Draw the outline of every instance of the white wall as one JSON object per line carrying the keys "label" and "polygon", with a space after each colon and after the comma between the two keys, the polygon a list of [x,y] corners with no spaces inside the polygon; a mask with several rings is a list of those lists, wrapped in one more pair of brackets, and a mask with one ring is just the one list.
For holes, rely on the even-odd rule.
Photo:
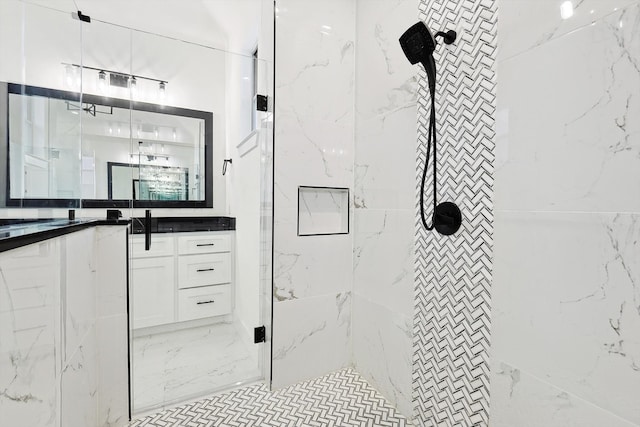
{"label": "white wall", "polygon": [[495,210],[495,272],[493,288],[491,419],[492,427],[531,426],[559,427],[640,426],[640,197],[640,73],[640,1],[575,1],[575,15],[562,21],[558,2],[499,0],[498,129]]}

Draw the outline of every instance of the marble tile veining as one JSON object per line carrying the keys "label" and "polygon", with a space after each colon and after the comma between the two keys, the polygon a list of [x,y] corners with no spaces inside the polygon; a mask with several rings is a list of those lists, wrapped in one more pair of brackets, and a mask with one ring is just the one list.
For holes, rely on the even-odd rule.
{"label": "marble tile veining", "polygon": [[172,332],[137,337],[133,338],[132,363],[134,414],[167,406],[206,395],[214,391],[231,386],[236,383],[260,377],[259,362],[259,347],[240,333],[240,326],[226,323],[196,327]]}
{"label": "marble tile veining", "polygon": [[[274,158],[273,291],[273,385],[281,387],[348,366],[350,362],[350,295],[353,273],[352,234],[297,237],[298,186],[353,188],[354,144],[355,28],[356,0],[277,0],[276,5],[276,26],[275,37],[278,53],[275,58],[275,96],[274,119],[275,145]],[[352,199],[346,205],[352,208]]]}

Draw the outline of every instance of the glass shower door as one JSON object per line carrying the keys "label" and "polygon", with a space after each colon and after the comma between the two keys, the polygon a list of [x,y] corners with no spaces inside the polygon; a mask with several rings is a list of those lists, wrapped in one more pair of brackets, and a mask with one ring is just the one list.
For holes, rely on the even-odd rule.
{"label": "glass shower door", "polygon": [[[133,234],[130,252],[130,310],[132,410],[134,415],[200,398],[230,387],[263,379],[263,344],[254,342],[254,328],[263,325],[259,274],[260,256],[260,149],[240,154],[236,146],[248,137],[257,148],[262,134],[251,132],[250,123],[253,106],[247,73],[254,69],[253,58],[131,30],[131,75],[136,77],[136,90],[132,92],[131,128],[132,218],[145,217],[145,209],[136,207],[144,203],[164,203],[164,208],[150,208],[152,230],[146,230],[151,242],[142,234]],[[206,183],[212,185],[211,208],[170,209],[170,202],[209,200],[205,191]],[[154,105],[153,112],[138,110],[141,104]],[[229,158],[233,160],[223,175],[223,161]],[[208,124],[207,114],[212,115],[212,126]]]}

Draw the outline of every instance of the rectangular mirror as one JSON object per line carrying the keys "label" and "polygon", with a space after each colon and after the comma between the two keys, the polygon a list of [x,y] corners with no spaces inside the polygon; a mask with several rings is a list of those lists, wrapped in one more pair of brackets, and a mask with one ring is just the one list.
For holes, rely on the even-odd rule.
{"label": "rectangular mirror", "polygon": [[[8,159],[6,167],[7,187],[6,206],[55,207],[128,207],[150,207],[213,207],[212,174],[213,114],[208,112],[85,94],[7,83],[8,101]],[[79,153],[77,147],[79,139],[81,148]]]}

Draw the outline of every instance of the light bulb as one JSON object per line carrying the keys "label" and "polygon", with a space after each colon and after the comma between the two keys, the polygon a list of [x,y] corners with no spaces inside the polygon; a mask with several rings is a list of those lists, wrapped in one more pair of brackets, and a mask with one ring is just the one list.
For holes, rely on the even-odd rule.
{"label": "light bulb", "polygon": [[65,80],[66,84],[68,87],[72,87],[73,85],[74,78],[73,74],[73,69],[74,67],[70,65],[66,65],[65,68]]}
{"label": "light bulb", "polygon": [[159,92],[160,100],[164,100],[166,95],[166,83],[164,82],[160,82],[159,85]]}
{"label": "light bulb", "polygon": [[98,86],[99,90],[103,93],[105,93],[107,88],[106,78],[106,74],[103,70],[98,73]]}
{"label": "light bulb", "polygon": [[573,16],[574,12],[574,7],[572,1],[564,1],[566,2],[562,3],[560,7],[561,11],[561,18],[565,20],[570,18]]}

